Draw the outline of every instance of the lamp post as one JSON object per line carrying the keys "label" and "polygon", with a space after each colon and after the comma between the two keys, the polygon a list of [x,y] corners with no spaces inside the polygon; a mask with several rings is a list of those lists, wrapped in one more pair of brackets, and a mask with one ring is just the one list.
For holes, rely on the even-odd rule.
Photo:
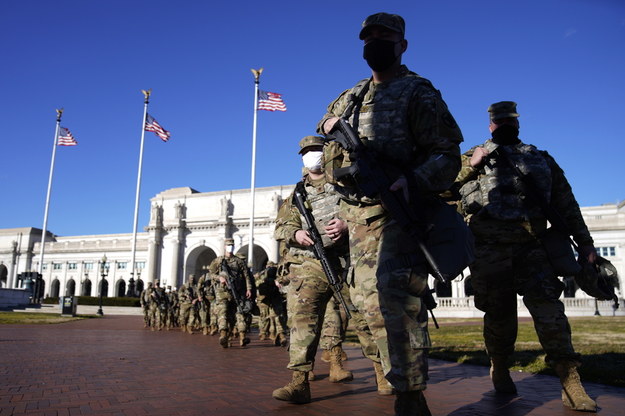
{"label": "lamp post", "polygon": [[601,316],[598,306],[598,301],[596,297],[594,300],[595,311],[594,314],[596,316]]}
{"label": "lamp post", "polygon": [[101,278],[99,286],[99,307],[96,313],[98,315],[103,316],[102,305],[102,292],[104,279],[108,276],[108,271],[106,266],[107,258],[105,254],[101,260],[100,270]]}

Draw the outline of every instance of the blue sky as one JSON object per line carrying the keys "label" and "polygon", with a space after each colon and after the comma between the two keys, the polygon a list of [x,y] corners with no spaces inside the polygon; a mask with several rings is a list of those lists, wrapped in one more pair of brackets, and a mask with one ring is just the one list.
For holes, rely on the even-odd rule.
{"label": "blue sky", "polygon": [[581,206],[612,203],[625,199],[623,160],[625,153],[625,3],[620,0],[530,0],[521,2],[441,0],[380,2],[365,0],[300,2],[269,0],[260,2],[73,0],[3,0],[0,5],[0,119],[3,127],[0,178],[0,228],[42,227],[57,107],[65,108],[62,125],[72,130],[80,145],[57,148],[48,229],[59,236],[132,232],[144,89],[153,89],[149,112],[173,135],[167,144],[146,131],[139,225],[139,231],[149,222],[149,199],[165,189],[188,186],[202,192],[250,187],[254,84],[250,69],[264,67],[260,88],[283,94],[288,112],[258,112],[256,186],[269,186],[296,183],[301,172],[297,141],[314,130],[328,103],[341,92],[369,74],[358,36],[361,23],[368,14],[383,11],[400,14],[406,19],[408,48],[403,60],[410,69],[431,80],[441,93],[464,133],[463,152],[488,138],[486,109],[490,103],[507,99],[518,102],[522,139],[550,152],[564,169]]}

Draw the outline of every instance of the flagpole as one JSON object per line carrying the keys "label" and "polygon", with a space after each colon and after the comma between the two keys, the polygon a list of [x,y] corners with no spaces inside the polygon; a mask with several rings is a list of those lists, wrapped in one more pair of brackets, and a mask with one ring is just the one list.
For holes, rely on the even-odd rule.
{"label": "flagpole", "polygon": [[254,264],[253,252],[254,240],[254,226],[255,204],[255,173],[256,151],[257,112],[259,89],[259,80],[263,70],[263,67],[257,70],[251,69],[255,79],[254,109],[253,126],[252,155],[251,170],[251,178],[250,201],[251,208],[249,229],[250,227],[248,253],[248,267],[253,270]]}
{"label": "flagpole", "polygon": [[43,273],[43,263],[45,248],[45,241],[49,208],[50,199],[55,160],[56,150],[58,137],[59,135],[61,118],[64,110],[62,109],[56,109],[57,115],[51,162],[47,192],[44,213],[44,217],[40,251],[40,258],[38,270],[39,275]]}
{"label": "flagpole", "polygon": [[136,191],[134,215],[133,228],[132,253],[131,258],[131,278],[133,278],[136,273],[135,267],[136,251],[137,229],[138,223],[138,216],[140,193],[141,184],[142,168],[144,145],[145,129],[149,99],[151,93],[151,89],[147,90],[141,90],[145,97],[144,104],[144,109],[141,132],[140,154],[139,158]]}

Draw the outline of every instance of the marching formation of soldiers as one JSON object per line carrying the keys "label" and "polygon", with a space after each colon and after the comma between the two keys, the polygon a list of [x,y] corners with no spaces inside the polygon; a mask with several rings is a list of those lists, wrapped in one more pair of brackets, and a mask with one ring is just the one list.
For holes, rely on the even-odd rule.
{"label": "marching formation of soldiers", "polygon": [[[250,341],[248,336],[254,315],[258,315],[259,340],[269,340],[277,346],[285,347],[287,343],[287,332],[285,296],[276,281],[276,264],[268,261],[267,267],[252,278],[244,260],[237,256],[227,254],[212,261],[208,273],[203,274],[198,280],[193,273],[181,287],[161,287],[160,281],[150,282],[140,295],[140,299],[144,320],[144,327],[153,331],[170,330],[176,328],[187,334],[201,333],[205,335],[220,335],[220,345],[225,348],[230,347],[233,339],[239,339],[239,345],[245,347]],[[231,258],[233,265],[244,265],[237,269],[240,273],[229,269],[231,276],[222,265],[225,258]],[[249,273],[250,279],[249,296],[246,296],[247,288],[244,283]],[[231,239],[226,239],[226,253],[230,253]]]}
{"label": "marching formation of soldiers", "polygon": [[[317,348],[325,349],[321,359],[330,363],[329,382],[349,382],[354,375],[343,367],[344,353],[341,347],[350,318],[365,356],[372,361],[379,395],[395,395],[395,416],[431,416],[423,391],[427,388],[429,348],[428,310],[436,306],[428,286],[430,274],[443,284],[470,267],[476,307],[484,312],[484,342],[490,361],[490,377],[497,395],[514,395],[517,391],[509,371],[516,340],[518,295],[529,311],[547,361],[562,383],[562,404],[576,411],[597,412],[597,403],[584,391],[578,372],[582,357],[573,348],[570,326],[560,299],[564,286],[558,277],[572,275],[585,292],[601,300],[615,299],[614,293],[600,285],[599,272],[608,262],[599,256],[567,179],[551,155],[520,140],[517,104],[512,101],[499,101],[488,107],[490,138],[461,155],[462,133],[438,90],[428,80],[409,70],[400,60],[408,48],[403,17],[380,12],[366,18],[358,34],[372,74],[332,100],[317,127],[318,136],[306,136],[299,142],[304,176],[279,209],[274,236],[280,245],[280,266],[268,261],[266,269],[253,276],[244,259],[234,254],[234,239],[226,238],[223,256],[215,258],[198,281],[192,274],[181,288],[161,288],[157,280],[141,294],[145,325],[155,331],[179,326],[186,333],[219,334],[220,347],[229,348],[236,340],[242,348],[248,344],[253,314],[258,316],[259,338],[288,348],[292,381],[272,392],[274,399],[299,404],[310,403]],[[576,260],[570,246],[574,245],[579,256]]]}

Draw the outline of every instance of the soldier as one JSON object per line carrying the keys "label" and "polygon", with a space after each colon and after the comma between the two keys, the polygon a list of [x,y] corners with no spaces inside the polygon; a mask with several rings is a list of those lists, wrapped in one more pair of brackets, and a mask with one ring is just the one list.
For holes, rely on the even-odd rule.
{"label": "soldier", "polygon": [[586,393],[581,384],[577,369],[580,364],[580,356],[574,350],[571,340],[571,331],[560,297],[564,286],[556,274],[543,244],[548,218],[539,203],[540,199],[559,213],[578,246],[580,257],[593,264],[597,257],[593,242],[571,189],[560,167],[549,154],[521,141],[518,136],[519,124],[515,102],[503,101],[489,106],[491,139],[465,153],[462,159],[462,168],[455,185],[460,194],[460,206],[475,237],[476,259],[471,268],[471,280],[475,295],[475,306],[484,312],[484,340],[491,363],[490,375],[497,393],[513,394],[517,391],[508,371],[508,360],[513,353],[517,332],[517,294],[521,296],[532,317],[539,340],[546,353],[546,360],[554,369],[563,384],[562,399],[565,405],[575,410],[596,412],[596,404]]}
{"label": "soldier", "polygon": [[235,321],[241,347],[245,347],[251,341],[247,336],[250,328],[249,311],[243,310],[243,303],[247,300],[251,300],[253,293],[253,278],[249,269],[246,264],[244,259],[234,255],[234,242],[233,238],[226,238],[225,243],[225,249],[224,256],[217,257],[209,266],[209,270],[214,283],[218,317],[218,326],[220,335],[219,342],[224,349],[230,346],[231,326]]}
{"label": "soldier", "polygon": [[[333,290],[326,277],[320,262],[316,259],[312,248],[313,242],[300,213],[294,203],[292,193],[279,209],[274,236],[280,242],[285,242],[288,249],[290,280],[287,290],[288,321],[291,334],[290,341],[288,369],[293,370],[292,381],[284,387],[277,389],[272,393],[274,398],[295,403],[308,403],[311,399],[309,383],[309,372],[313,369],[315,353],[319,344],[322,323],[327,304],[333,296]],[[329,258],[335,270],[340,275],[348,255],[347,227],[344,221],[337,217],[339,197],[332,185],[326,182],[321,163],[323,138],[316,136],[306,136],[299,143],[306,173],[302,181],[308,195],[307,202],[310,206]],[[343,369],[340,346],[336,346],[331,350],[330,365],[330,380],[336,382],[353,380],[352,372]]]}
{"label": "soldier", "polygon": [[198,296],[196,305],[199,324],[202,330],[203,335],[209,335],[210,313],[209,291],[213,289],[212,288],[210,277],[205,274],[198,280],[197,291]]}
{"label": "soldier", "polygon": [[193,326],[195,323],[195,314],[194,310],[198,295],[197,295],[195,275],[190,273],[187,283],[181,286],[179,292],[179,304],[180,306],[179,321],[183,332],[193,334]]}
{"label": "soldier", "polygon": [[286,323],[286,313],[283,307],[282,296],[276,283],[276,276],[277,268],[274,262],[269,261],[266,268],[258,274],[256,280],[257,296],[256,301],[259,308],[259,339],[263,340],[272,336],[276,346],[287,346]]}
{"label": "soldier", "polygon": [[150,303],[150,294],[153,284],[149,281],[147,287],[141,291],[140,298],[140,304],[142,308],[144,320],[144,328],[151,327],[149,301]]}
{"label": "soldier", "polygon": [[[330,134],[339,118],[347,120],[366,141],[365,145],[387,168],[383,173],[397,179],[388,187],[410,202],[417,200],[437,201],[435,196],[452,185],[460,167],[460,152],[461,132],[440,94],[427,79],[421,77],[400,63],[408,44],[405,35],[405,24],[402,16],[378,13],[365,18],[359,36],[364,42],[364,57],[372,71],[372,77],[362,80],[354,87],[344,92],[328,106],[327,112],[317,125],[317,132]],[[427,324],[427,311],[421,297],[427,289],[428,266],[417,244],[389,215],[379,200],[363,197],[347,179],[340,183],[345,189],[340,213],[349,226],[350,253],[355,282],[351,298],[357,309],[362,310],[379,348],[384,374],[398,393],[395,402],[395,414],[430,414],[423,392],[427,381],[427,350],[430,346]],[[326,171],[338,167],[347,167],[351,162],[348,154],[334,142],[324,148]]]}
{"label": "soldier", "polygon": [[166,312],[167,308],[166,297],[164,289],[160,287],[160,280],[155,280],[153,289],[150,294],[150,306],[152,326],[152,331],[156,330],[160,331],[166,317]]}
{"label": "soldier", "polygon": [[167,309],[167,313],[165,323],[166,329],[169,330],[177,325],[178,307],[178,295],[176,289],[168,285],[166,291]]}

